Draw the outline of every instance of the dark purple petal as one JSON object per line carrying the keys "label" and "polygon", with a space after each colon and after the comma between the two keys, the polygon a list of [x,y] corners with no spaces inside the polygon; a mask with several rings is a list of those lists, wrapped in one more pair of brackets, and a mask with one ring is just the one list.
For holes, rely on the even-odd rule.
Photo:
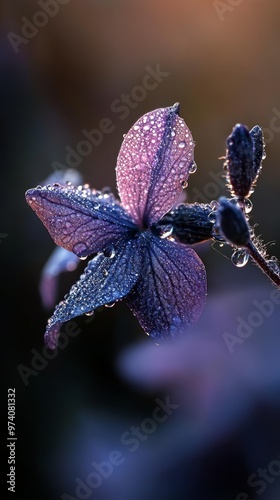
{"label": "dark purple petal", "polygon": [[74,253],[81,258],[100,251],[124,237],[135,227],[130,217],[112,196],[93,191],[86,187],[63,186],[55,184],[28,190],[26,194],[26,200],[46,227],[56,244]]}
{"label": "dark purple petal", "polygon": [[136,238],[126,242],[122,242],[110,257],[106,257],[100,254],[90,261],[77,283],[73,285],[68,296],[57,306],[52,317],[49,320],[45,335],[45,341],[48,347],[53,349],[57,346],[57,341],[60,328],[63,323],[77,316],[94,311],[98,307],[102,305],[118,301],[127,295],[138,279],[140,271],[141,259],[138,238]]}
{"label": "dark purple petal", "polygon": [[206,296],[206,276],[205,267],[194,250],[181,244],[149,235],[146,237],[146,252],[143,252],[143,260],[140,278],[126,299],[128,305],[145,331],[156,340],[168,340],[186,331],[189,326],[196,322],[200,315],[204,305]]}
{"label": "dark purple petal", "polygon": [[179,104],[170,107],[157,109],[146,114],[138,120],[125,136],[118,156],[116,174],[117,172],[117,183],[120,197],[123,205],[137,224],[148,226],[152,223],[158,221],[165,213],[171,209],[182,192],[182,185],[188,179],[190,168],[193,163],[194,143],[190,132],[183,119],[178,116]]}

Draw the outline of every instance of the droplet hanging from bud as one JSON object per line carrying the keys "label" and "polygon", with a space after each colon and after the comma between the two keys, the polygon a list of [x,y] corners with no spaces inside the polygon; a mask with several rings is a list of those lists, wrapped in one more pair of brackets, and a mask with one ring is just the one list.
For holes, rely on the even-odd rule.
{"label": "droplet hanging from bud", "polygon": [[247,263],[249,259],[249,255],[246,250],[242,249],[238,249],[236,250],[235,250],[231,257],[231,262],[237,267],[244,267]]}

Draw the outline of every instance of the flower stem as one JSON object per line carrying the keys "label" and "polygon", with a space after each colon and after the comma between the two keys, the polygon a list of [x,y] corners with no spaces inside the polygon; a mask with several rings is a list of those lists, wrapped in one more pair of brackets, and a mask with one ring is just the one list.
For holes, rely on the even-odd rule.
{"label": "flower stem", "polygon": [[272,268],[265,258],[261,255],[257,248],[253,243],[252,241],[249,241],[246,247],[251,257],[257,265],[277,287],[280,287],[280,274],[275,271]]}

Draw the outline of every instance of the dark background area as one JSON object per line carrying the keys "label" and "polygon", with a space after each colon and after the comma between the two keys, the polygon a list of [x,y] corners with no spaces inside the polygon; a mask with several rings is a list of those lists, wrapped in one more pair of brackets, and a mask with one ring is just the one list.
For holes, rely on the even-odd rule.
{"label": "dark background area", "polygon": [[[251,221],[266,242],[275,243],[267,248],[272,255],[280,256],[279,206],[280,173],[280,5],[278,0],[249,0],[216,2],[208,0],[69,0],[34,34],[13,46],[11,33],[22,36],[26,19],[31,22],[42,9],[39,2],[30,0],[1,0],[0,89],[1,147],[1,195],[0,240],[2,304],[1,330],[7,387],[16,387],[16,494],[13,498],[50,500],[76,498],[136,500],[277,500],[280,496],[280,353],[279,331],[280,306],[272,300],[273,287],[259,270],[250,263],[240,270],[234,267],[224,249],[203,244],[197,250],[206,266],[208,278],[208,302],[200,319],[184,340],[169,348],[155,349],[123,302],[97,313],[93,321],[87,323],[85,317],[77,318],[77,324],[81,331],[54,359],[45,360],[43,338],[46,322],[51,313],[43,308],[39,294],[40,272],[55,247],[46,230],[25,202],[24,193],[54,173],[54,161],[66,167],[67,145],[76,151],[84,130],[99,129],[101,119],[110,118],[115,128],[76,166],[86,182],[98,189],[110,185],[115,192],[115,164],[123,136],[139,117],[150,110],[180,102],[182,115],[191,130],[196,143],[195,154],[198,170],[189,180],[188,201],[208,201],[226,193],[219,182],[226,137],[238,121],[251,127],[258,124],[264,128],[267,157],[252,200],[254,205]],[[133,453],[120,437],[133,426],[141,426],[158,405],[156,398],[167,399],[180,406],[141,441]],[[100,487],[76,496],[77,477],[84,481],[95,470],[91,463],[106,461],[113,450],[120,450],[126,460],[103,479]],[[135,87],[142,86],[149,67],[155,70],[158,64],[165,74],[161,82],[142,99],[127,108],[126,117],[115,109],[122,94],[135,95]],[[225,332],[236,335],[240,317],[256,325],[247,328],[247,335],[230,352],[225,340]],[[58,302],[78,277],[83,267],[83,262],[76,271],[60,276]],[[260,312],[254,301],[267,301],[265,312]],[[25,379],[20,375],[19,366],[32,370]],[[269,472],[258,484],[260,468]],[[5,486],[7,468],[2,468]],[[7,433],[3,428],[3,444]]]}

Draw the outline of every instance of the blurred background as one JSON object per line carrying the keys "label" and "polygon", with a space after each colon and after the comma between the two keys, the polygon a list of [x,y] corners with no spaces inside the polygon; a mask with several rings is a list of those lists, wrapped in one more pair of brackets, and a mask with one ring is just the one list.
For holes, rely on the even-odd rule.
{"label": "blurred background", "polygon": [[[206,244],[196,248],[208,271],[208,301],[200,320],[184,339],[170,347],[155,348],[124,304],[100,311],[92,321],[77,318],[78,334],[51,359],[46,359],[43,336],[47,319],[52,311],[43,307],[39,293],[41,271],[55,247],[46,230],[25,202],[24,192],[54,175],[61,175],[69,168],[75,168],[81,177],[94,188],[109,186],[115,191],[115,164],[123,135],[140,116],[151,110],[180,102],[182,115],[191,130],[196,143],[195,158],[199,169],[189,180],[188,201],[207,202],[226,193],[221,178],[225,141],[235,123],[263,126],[267,155],[257,187],[252,197],[254,207],[251,219],[273,255],[280,256],[279,208],[280,170],[280,5],[278,0],[195,0],[187,2],[183,0],[1,0],[0,90],[1,152],[1,213],[0,240],[2,299],[2,334],[7,387],[16,388],[16,498],[41,499],[152,500],[276,500],[280,498],[280,343],[279,336],[280,302],[265,276],[251,263],[241,269],[234,267],[223,249]],[[83,267],[82,262],[74,272],[62,274],[58,283],[57,298],[58,302],[77,279]],[[90,130],[95,130],[96,145],[86,152],[79,144]],[[160,403],[162,422],[153,418]],[[104,131],[104,119],[110,120],[110,127]]]}

